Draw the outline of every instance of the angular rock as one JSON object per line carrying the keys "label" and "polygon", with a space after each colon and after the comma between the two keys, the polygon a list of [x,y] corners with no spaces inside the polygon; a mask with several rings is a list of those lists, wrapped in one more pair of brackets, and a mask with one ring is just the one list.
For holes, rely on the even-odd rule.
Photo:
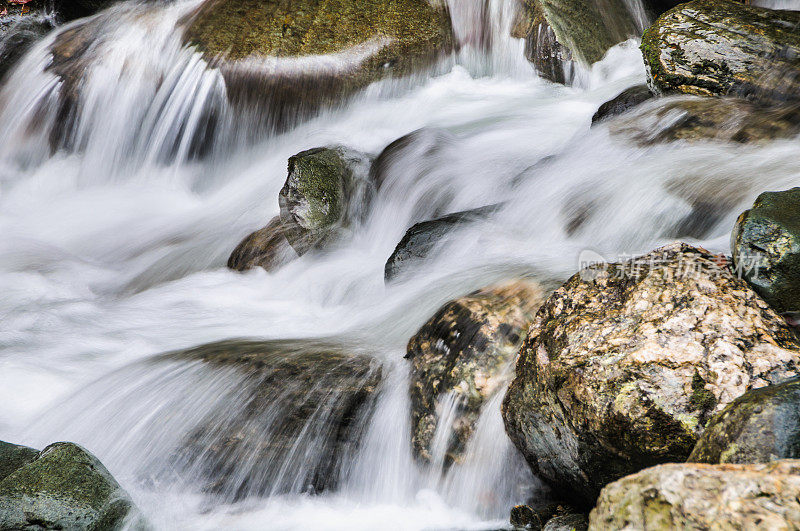
{"label": "angular rock", "polygon": [[663,15],[644,33],[641,46],[648,72],[648,83],[656,93],[679,92],[704,96],[731,95],[746,96],[768,102],[797,100],[800,95],[800,33],[797,29],[800,22],[800,12],[773,10],[744,5],[728,0],[695,0],[679,6]]}
{"label": "angular rock", "polygon": [[503,402],[503,416],[507,432],[537,475],[575,504],[591,505],[602,487],[611,481],[658,463],[686,460],[709,418],[748,390],[779,382],[800,373],[800,346],[794,332],[766,303],[730,270],[724,258],[685,244],[672,244],[627,262],[593,265],[572,277],[546,301],[537,314],[519,354],[515,377]]}
{"label": "angular rock", "polygon": [[645,470],[612,483],[603,489],[596,507],[590,514],[590,529],[800,529],[800,460],[783,460],[768,464],[743,465],[666,464]]}
{"label": "angular rock", "polygon": [[770,141],[775,139],[792,137],[800,133],[800,107],[794,104],[775,106],[767,108],[736,98],[704,98],[684,96],[672,98],[663,98],[641,106],[611,122],[610,130],[613,134],[632,139],[642,146],[647,146],[665,142],[682,141],[690,142],[711,140],[742,143],[753,143]]}
{"label": "angular rock", "polygon": [[18,469],[34,460],[38,455],[40,451],[28,447],[0,441],[0,481]]}
{"label": "angular rock", "polygon": [[629,38],[640,34],[635,18],[623,0],[521,0],[520,16],[512,29],[512,36],[526,39],[526,55],[543,77],[556,82],[569,82],[569,63],[573,60],[586,65],[599,61],[609,48]]}
{"label": "angular rock", "polygon": [[285,341],[230,340],[197,347],[168,355],[172,358],[202,361],[219,370],[232,371],[243,378],[236,409],[212,413],[200,420],[173,457],[175,467],[195,485],[230,500],[268,494],[314,492],[334,488],[339,484],[342,462],[356,450],[370,416],[381,374],[380,364],[368,355],[350,352],[340,345],[309,340]]}
{"label": "angular rock", "polygon": [[[544,299],[544,291],[537,283],[529,280],[519,280],[484,289],[447,303],[410,339],[405,358],[411,360],[411,386],[412,438],[415,455],[424,461],[431,461],[435,452],[432,445],[437,429],[448,430],[444,451],[446,462],[458,461],[462,455],[479,415],[481,406],[510,380],[512,363],[534,315]],[[447,397],[456,403],[451,427],[440,426],[441,418],[437,406]]]}
{"label": "angular rock", "polygon": [[436,219],[418,223],[409,228],[385,264],[384,277],[386,283],[394,280],[406,271],[418,266],[433,252],[444,237],[453,231],[485,219],[498,210],[501,205],[489,205],[479,208],[450,214]]}
{"label": "angular rock", "polygon": [[211,61],[218,64],[225,78],[229,96],[234,105],[245,110],[262,109],[269,126],[283,128],[313,113],[321,105],[334,103],[371,82],[389,76],[403,76],[430,65],[434,60],[453,49],[453,37],[449,17],[439,3],[436,8],[425,0],[344,0],[333,2],[318,0],[301,0],[293,2],[265,2],[261,0],[240,0],[236,2],[206,0],[186,24],[184,42],[197,47]]}
{"label": "angular rock", "polygon": [[272,271],[287,263],[298,256],[289,244],[283,232],[283,224],[277,215],[263,228],[249,235],[239,243],[230,256],[227,263],[228,268],[238,271],[243,271],[257,267],[261,267],[267,271]]}
{"label": "angular rock", "polygon": [[739,216],[732,232],[731,245],[733,260],[737,270],[750,285],[771,305],[779,312],[800,312],[800,187],[780,192],[765,192],[758,196],[752,208]]}
{"label": "angular rock", "polygon": [[59,442],[46,447],[43,451],[0,481],[0,529],[118,529],[129,514],[135,510],[130,498],[99,460],[79,446],[72,443]]}
{"label": "angular rock", "polygon": [[710,421],[688,460],[692,462],[713,463],[733,463],[737,464],[769,462],[778,459],[800,457],[800,381],[794,379],[784,383],[752,390],[737,399]]}
{"label": "angular rock", "polygon": [[653,94],[646,85],[637,85],[624,91],[614,98],[602,104],[598,109],[592,118],[592,124],[604,119],[621,114],[634,107],[648,100],[653,98]]}
{"label": "angular rock", "polygon": [[353,223],[359,221],[364,215],[375,190],[368,178],[369,159],[364,155],[345,148],[315,148],[293,155],[288,161],[288,177],[279,195],[280,215],[284,235],[294,250],[301,255],[315,247],[319,247],[336,239]]}

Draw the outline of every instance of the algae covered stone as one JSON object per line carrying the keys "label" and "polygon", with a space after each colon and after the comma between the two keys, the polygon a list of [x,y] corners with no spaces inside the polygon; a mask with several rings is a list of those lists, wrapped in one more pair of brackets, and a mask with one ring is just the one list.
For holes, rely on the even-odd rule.
{"label": "algae covered stone", "polygon": [[[406,358],[411,361],[411,401],[413,446],[417,456],[426,461],[432,460],[431,444],[438,429],[452,430],[443,449],[448,461],[459,460],[472,433],[482,405],[509,381],[511,374],[511,365],[534,314],[544,299],[544,292],[538,283],[524,279],[487,288],[449,302],[437,311],[408,342]],[[449,399],[453,404],[452,426],[441,426],[441,403]]]}
{"label": "algae covered stone", "polygon": [[664,14],[644,33],[641,46],[648,72],[648,81],[652,89],[660,93],[680,92],[697,95],[733,95],[754,97],[767,102],[796,100],[800,94],[800,12],[774,10],[744,5],[730,0],[695,0],[680,5]]}
{"label": "algae covered stone", "polygon": [[345,148],[316,148],[293,155],[288,161],[288,176],[279,195],[280,217],[285,237],[297,253],[302,255],[314,247],[322,245],[336,238],[353,223],[361,219],[375,190],[369,180],[369,159],[364,155]]}
{"label": "algae covered stone", "polygon": [[0,481],[0,529],[31,529],[33,525],[38,529],[81,529],[92,530],[119,529],[128,515],[134,510],[132,501],[100,461],[81,447],[72,443],[60,442],[48,446],[33,460],[22,466]]}
{"label": "algae covered stone", "polygon": [[800,460],[788,459],[766,464],[740,465],[666,464],[647,469],[612,483],[603,489],[595,509],[591,511],[589,530],[616,529],[750,529],[791,530],[800,528]]}
{"label": "algae covered stone", "polygon": [[686,460],[711,416],[750,389],[777,383],[800,373],[800,346],[792,329],[747,284],[732,273],[725,258],[685,244],[672,244],[626,262],[596,264],[573,276],[545,302],[537,314],[520,351],[515,377],[503,402],[503,416],[507,432],[538,475],[574,503],[592,504],[604,484],[657,463]]}
{"label": "algae covered stone", "polygon": [[752,207],[739,216],[731,236],[731,245],[733,260],[737,270],[764,299],[780,312],[800,312],[800,188],[793,188],[788,190],[776,192],[765,192],[758,196]]}
{"label": "algae covered stone", "polygon": [[0,481],[24,465],[34,460],[39,454],[38,450],[24,446],[0,441]]}
{"label": "algae covered stone", "polygon": [[761,463],[784,458],[800,458],[800,380],[794,379],[777,385],[752,390],[737,399],[711,420],[689,458],[690,462],[719,463]]}

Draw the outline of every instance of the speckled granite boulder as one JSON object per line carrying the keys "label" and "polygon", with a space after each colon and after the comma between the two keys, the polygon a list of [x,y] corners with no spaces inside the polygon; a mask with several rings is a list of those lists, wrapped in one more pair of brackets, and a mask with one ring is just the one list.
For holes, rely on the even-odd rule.
{"label": "speckled granite boulder", "polygon": [[686,460],[710,417],[746,391],[781,381],[800,372],[800,348],[794,332],[748,285],[733,274],[724,258],[685,244],[672,244],[627,262],[594,265],[575,275],[548,299],[537,314],[518,358],[516,374],[503,403],[503,416],[508,434],[538,475],[576,504],[591,505],[604,484],[658,463]]}

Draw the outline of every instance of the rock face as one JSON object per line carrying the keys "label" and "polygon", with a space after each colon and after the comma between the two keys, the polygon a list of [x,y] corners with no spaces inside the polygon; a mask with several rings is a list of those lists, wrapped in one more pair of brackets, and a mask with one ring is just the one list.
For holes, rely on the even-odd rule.
{"label": "rock face", "polygon": [[232,340],[205,345],[169,355],[183,359],[200,360],[221,371],[232,371],[245,379],[241,384],[240,401],[233,412],[226,410],[203,419],[174,456],[175,466],[202,488],[232,500],[253,495],[314,492],[336,487],[343,462],[356,448],[370,414],[381,375],[380,364],[370,356],[348,352],[338,345],[312,341],[260,341]]}
{"label": "rock face", "polygon": [[592,504],[604,484],[657,463],[686,460],[709,418],[747,390],[773,384],[800,373],[800,347],[794,333],[774,311],[728,268],[726,260],[685,244],[672,244],[627,262],[593,265],[572,277],[546,301],[537,314],[518,356],[516,375],[503,402],[503,416],[508,434],[525,456],[534,472],[574,503]]}
{"label": "rock face", "polygon": [[452,420],[452,432],[445,442],[446,462],[458,461],[473,431],[482,405],[509,381],[511,365],[534,314],[544,300],[544,292],[537,283],[527,280],[520,280],[485,289],[447,303],[410,339],[405,357],[411,361],[411,399],[413,447],[417,456],[425,461],[430,461],[434,452],[432,445],[437,428],[449,429],[440,425],[440,412],[437,408],[447,394],[455,403],[455,410]]}
{"label": "rock face", "polygon": [[653,98],[653,94],[646,85],[639,85],[627,89],[614,98],[602,104],[592,118],[592,124],[604,119],[621,114],[634,107],[648,100]]}
{"label": "rock face", "polygon": [[751,209],[746,211],[738,218],[731,237],[731,247],[735,266],[741,274],[759,294],[779,312],[800,312],[800,213],[800,187],[780,192],[766,192],[759,195]]}
{"label": "rock face", "polygon": [[272,116],[273,125],[290,122],[293,117],[307,115],[320,104],[332,103],[373,81],[388,76],[401,76],[411,73],[452,49],[453,37],[449,17],[443,9],[423,0],[348,0],[333,2],[318,0],[302,0],[291,2],[265,2],[261,0],[241,0],[235,3],[222,0],[206,0],[189,21],[185,30],[185,42],[198,48],[209,60],[219,60],[232,102],[249,106],[260,105],[281,114]]}
{"label": "rock face", "polygon": [[[50,445],[34,457],[30,457],[30,449],[11,451],[20,458],[16,463],[20,466],[0,481],[0,529],[118,529],[133,508],[131,499],[99,461],[80,446],[64,442]],[[6,446],[1,452],[5,456],[9,450]]]}
{"label": "rock face", "polygon": [[257,267],[261,267],[268,271],[272,271],[297,257],[297,253],[290,246],[285,236],[283,224],[277,215],[263,228],[247,236],[234,250],[228,260],[227,267],[237,271],[243,271]]}
{"label": "rock face", "polygon": [[610,126],[611,133],[632,139],[644,147],[663,142],[684,141],[720,141],[744,143],[762,142],[794,136],[800,132],[800,109],[793,105],[777,106],[767,109],[737,98],[704,98],[684,96],[672,98],[664,98],[645,104],[614,121]]}
{"label": "rock face", "polygon": [[289,159],[287,179],[279,194],[280,216],[285,237],[296,252],[301,255],[313,248],[334,240],[352,223],[361,219],[375,190],[368,178],[369,159],[362,154],[343,148],[316,148],[296,154]]}
{"label": "rock face", "polygon": [[793,379],[785,383],[752,390],[737,399],[711,420],[689,458],[690,462],[717,463],[763,463],[778,459],[800,457],[800,381]]}
{"label": "rock face", "polygon": [[418,265],[430,255],[445,236],[451,232],[475,222],[485,219],[500,208],[500,205],[490,205],[485,207],[454,213],[436,219],[418,223],[409,228],[385,264],[384,277],[386,282],[394,280],[404,272]]}
{"label": "rock face", "polygon": [[800,34],[797,30],[800,19],[800,12],[774,10],[742,5],[729,0],[694,0],[665,13],[643,34],[642,49],[648,72],[648,81],[652,89],[660,93],[680,92],[697,95],[745,95],[769,102],[797,99],[800,89]]}
{"label": "rock face", "polygon": [[556,82],[569,82],[569,62],[573,60],[583,64],[590,64],[599,60],[610,47],[640,33],[635,20],[623,1],[615,0],[521,0],[520,16],[512,30],[512,36],[526,39],[526,55],[542,76]]}
{"label": "rock face", "polygon": [[590,517],[590,529],[799,529],[800,523],[800,460],[783,460],[768,464],[742,465],[668,464],[648,469],[615,482],[604,488]]}

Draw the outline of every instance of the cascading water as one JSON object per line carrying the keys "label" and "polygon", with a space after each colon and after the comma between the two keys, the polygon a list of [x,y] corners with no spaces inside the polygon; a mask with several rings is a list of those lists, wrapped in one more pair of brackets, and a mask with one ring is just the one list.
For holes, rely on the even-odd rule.
{"label": "cascading water", "polygon": [[[598,105],[645,78],[640,53],[633,41],[618,45],[583,75],[580,87],[567,87],[540,80],[523,58],[523,42],[509,37],[515,1],[448,2],[461,50],[442,72],[423,79],[378,83],[280,135],[247,129],[226,105],[224,78],[193,51],[182,47],[174,27],[199,1],[188,0],[167,4],[122,3],[92,18],[65,25],[35,45],[7,77],[0,91],[0,412],[0,439],[38,446],[57,440],[73,440],[94,451],[133,496],[155,529],[483,529],[505,525],[509,507],[536,493],[539,487],[505,436],[499,413],[502,390],[486,404],[462,463],[442,471],[443,458],[426,467],[416,463],[411,453],[407,367],[402,359],[407,340],[444,301],[506,278],[531,272],[544,279],[564,279],[587,249],[609,258],[644,251],[681,236],[723,252],[734,218],[763,190],[791,187],[799,178],[796,141],[737,147],[715,142],[644,147],[589,122]],[[347,242],[324,254],[306,255],[274,272],[225,270],[224,261],[241,238],[274,217],[288,157],[310,147],[340,144],[375,155],[394,139],[421,128],[402,156],[387,167],[383,189]],[[270,375],[163,353],[236,337],[256,337],[287,355],[299,356],[319,340],[378,361],[357,382],[338,376],[289,393],[292,403],[260,390]],[[503,203],[496,215],[450,235],[425,268],[393,284],[383,285],[384,263],[408,227],[433,215]],[[93,25],[87,63],[53,62],[53,52],[84,25]],[[267,405],[235,427],[247,431],[243,453],[215,453],[211,449],[258,396]],[[320,447],[342,443],[335,464],[336,488],[315,492],[320,469]],[[724,197],[714,223],[690,234],[680,232],[701,202]],[[328,429],[344,403],[353,412],[355,445]],[[205,476],[209,462],[226,473],[222,485]],[[288,429],[290,444],[266,451],[257,445],[281,442]],[[353,390],[370,389],[355,406],[346,400]],[[306,419],[287,428],[277,417]]]}

